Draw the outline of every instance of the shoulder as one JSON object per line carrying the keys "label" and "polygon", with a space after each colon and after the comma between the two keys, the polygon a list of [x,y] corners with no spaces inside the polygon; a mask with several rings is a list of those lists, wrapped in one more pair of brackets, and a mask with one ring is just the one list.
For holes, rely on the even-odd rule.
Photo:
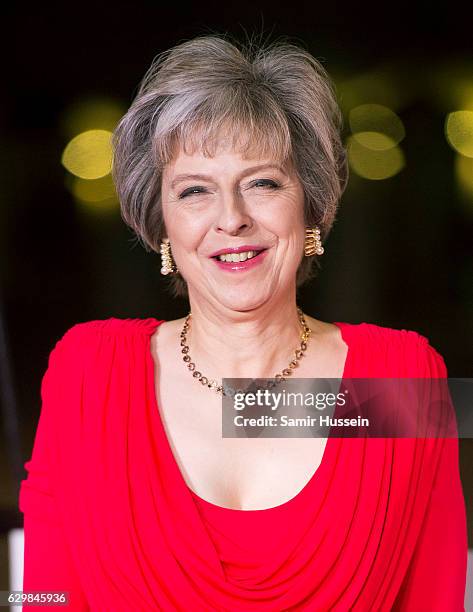
{"label": "shoulder", "polygon": [[156,328],[156,326],[164,320],[149,316],[147,319],[129,318],[123,319],[116,317],[110,317],[107,319],[96,319],[75,324],[65,332],[64,337],[85,334],[146,334],[152,334]]}
{"label": "shoulder", "polygon": [[389,343],[395,342],[417,344],[426,344],[429,342],[427,338],[416,331],[402,328],[398,329],[369,322],[353,323],[346,322],[342,324],[347,327],[352,334],[356,335],[359,341],[368,340]]}
{"label": "shoulder", "polygon": [[[67,329],[53,345],[49,355],[48,369],[57,373],[69,366],[74,365],[73,371],[78,372],[80,368],[75,366],[84,365],[99,358],[111,350],[116,343],[102,340],[114,339],[118,342],[131,336],[145,339],[152,335],[162,320],[152,317],[143,319],[137,318],[121,318],[111,317],[107,319],[90,320],[76,323]],[[67,368],[71,371],[71,367]]]}
{"label": "shoulder", "polygon": [[137,338],[145,343],[162,321],[153,317],[144,319],[134,318],[121,318],[111,317],[107,319],[92,320],[76,323],[67,329],[53,345],[49,353],[47,367],[42,379],[42,394],[51,389],[63,389],[69,393],[75,388],[79,390],[86,376],[88,381],[98,379],[104,371],[108,371],[122,363],[128,363],[133,357],[134,349],[139,345],[128,340],[132,338]]}
{"label": "shoulder", "polygon": [[369,322],[360,323],[342,323],[344,334],[351,340],[359,355],[365,359],[365,366],[369,362],[373,368],[379,370],[379,375],[399,376],[440,377],[447,377],[447,371],[444,359],[438,350],[432,345],[426,336],[414,330],[402,328],[398,329]]}
{"label": "shoulder", "polygon": [[156,328],[163,320],[152,317],[146,318],[123,318],[111,317],[106,319],[99,319],[76,323],[65,332],[61,339],[70,338],[76,338],[85,335],[96,334],[120,334],[133,335],[140,334],[149,335],[153,334]]}

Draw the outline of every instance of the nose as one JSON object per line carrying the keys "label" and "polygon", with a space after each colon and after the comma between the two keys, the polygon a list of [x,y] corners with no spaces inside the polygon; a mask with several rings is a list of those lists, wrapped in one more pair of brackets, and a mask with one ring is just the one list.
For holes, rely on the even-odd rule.
{"label": "nose", "polygon": [[232,235],[240,233],[246,229],[251,228],[253,224],[253,220],[247,210],[244,199],[239,193],[233,192],[222,194],[220,205],[215,222],[215,231],[222,232]]}

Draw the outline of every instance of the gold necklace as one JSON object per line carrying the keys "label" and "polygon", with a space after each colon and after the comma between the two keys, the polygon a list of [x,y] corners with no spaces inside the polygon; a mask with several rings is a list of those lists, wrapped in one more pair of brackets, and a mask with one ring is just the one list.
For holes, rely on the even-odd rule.
{"label": "gold necklace", "polygon": [[[232,397],[237,392],[241,391],[240,389],[236,390],[228,385],[224,386],[218,384],[216,380],[210,380],[197,371],[196,367],[189,354],[189,347],[187,344],[187,334],[189,327],[189,321],[191,317],[191,313],[189,313],[185,320],[183,328],[180,334],[181,339],[180,344],[182,348],[183,360],[186,364],[193,377],[203,385],[223,395]],[[300,348],[294,351],[294,357],[289,364],[289,366],[280,373],[274,376],[275,382],[269,381],[265,387],[270,388],[286,380],[285,376],[290,376],[298,365],[299,360],[303,357],[307,347],[307,342],[312,331],[307,325],[302,310],[298,307],[297,309],[299,317],[299,321],[302,327]]]}

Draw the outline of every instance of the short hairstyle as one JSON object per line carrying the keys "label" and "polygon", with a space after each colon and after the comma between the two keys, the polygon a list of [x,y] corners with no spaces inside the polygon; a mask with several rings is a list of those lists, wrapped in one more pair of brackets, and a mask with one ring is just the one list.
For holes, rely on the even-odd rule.
{"label": "short hairstyle", "polygon": [[[304,190],[304,221],[307,226],[319,225],[323,242],[333,226],[340,199],[348,181],[347,155],[341,139],[342,115],[336,99],[335,87],[321,63],[302,47],[283,38],[262,45],[251,40],[244,43],[230,39],[229,35],[210,34],[187,40],[157,55],[142,80],[132,104],[115,129],[112,140],[113,154],[112,174],[120,206],[122,219],[134,232],[146,251],[160,252],[160,243],[166,235],[161,206],[161,183],[164,166],[172,159],[177,144],[187,151],[200,147],[203,155],[212,156],[221,134],[231,139],[232,146],[244,155],[254,152],[282,163],[291,161]],[[317,275],[320,265],[317,256],[305,257],[301,252],[301,261],[297,271],[296,288]],[[168,275],[173,296],[188,297],[187,284],[181,275]]]}

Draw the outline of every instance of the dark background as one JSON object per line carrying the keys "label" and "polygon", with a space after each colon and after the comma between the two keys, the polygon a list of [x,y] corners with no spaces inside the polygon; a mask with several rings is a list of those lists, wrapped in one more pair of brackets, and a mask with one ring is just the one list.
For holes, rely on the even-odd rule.
{"label": "dark background", "polygon": [[[323,63],[338,88],[345,117],[350,109],[350,83],[357,82],[359,103],[385,103],[381,88],[363,91],[365,75],[388,75],[398,100],[396,111],[404,123],[406,136],[400,144],[407,162],[403,170],[391,178],[378,181],[361,178],[352,171],[336,223],[327,242],[320,276],[302,291],[300,304],[309,315],[326,321],[369,322],[400,329],[411,329],[423,334],[444,357],[451,377],[472,377],[473,287],[472,261],[473,197],[460,194],[454,172],[455,153],[443,134],[446,114],[457,109],[452,95],[458,75],[473,88],[473,55],[468,16],[452,5],[437,13],[418,5],[404,15],[399,5],[380,6],[361,15],[358,6],[277,4],[256,7],[243,4],[196,3],[191,6],[144,2],[133,5],[71,4],[54,7],[16,5],[5,14],[4,29],[8,34],[5,66],[0,224],[1,305],[4,317],[13,396],[8,406],[18,409],[21,461],[29,459],[40,409],[40,385],[51,349],[68,328],[77,322],[112,317],[178,318],[187,313],[187,302],[172,300],[166,292],[158,255],[144,252],[122,221],[117,207],[89,207],[76,200],[68,187],[70,178],[59,160],[71,136],[67,123],[71,110],[97,98],[107,98],[126,111],[149,64],[158,52],[196,35],[227,32],[240,37],[257,30],[272,39],[282,34],[302,43]],[[2,532],[23,522],[17,507],[18,484],[14,466],[5,453],[1,458],[0,491]],[[461,471],[469,517],[471,547],[473,518],[472,439],[460,443]],[[10,431],[2,431],[3,440],[15,441]]]}

